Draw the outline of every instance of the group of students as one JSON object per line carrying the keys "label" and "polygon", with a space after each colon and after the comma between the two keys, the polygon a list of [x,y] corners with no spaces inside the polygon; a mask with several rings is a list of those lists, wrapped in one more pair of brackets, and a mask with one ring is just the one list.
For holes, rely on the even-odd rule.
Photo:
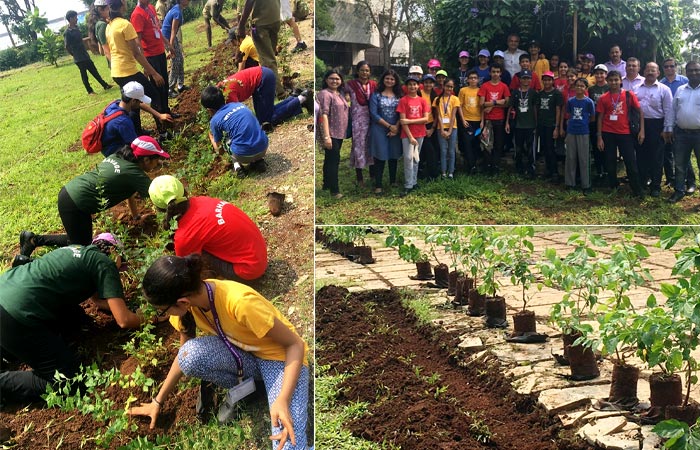
{"label": "group of students", "polygon": [[[424,75],[421,66],[411,66],[402,90],[400,78],[394,70],[386,70],[376,82],[370,78],[371,68],[364,60],[356,65],[354,78],[346,83],[338,70],[329,70],[324,77],[323,89],[317,96],[319,107],[319,141],[324,150],[323,187],[338,199],[342,197],[338,187],[338,168],[343,140],[351,137],[350,165],[356,170],[356,184],[364,186],[363,169],[367,168],[374,179],[374,193],[380,195],[384,192],[382,182],[385,160],[389,167],[389,183],[398,187],[396,176],[399,158],[404,160],[404,188],[401,195],[407,195],[417,187],[417,179],[452,179],[455,175],[457,148],[462,153],[465,172],[498,175],[503,151],[513,147],[516,172],[530,179],[536,178],[538,155],[544,158],[544,179],[574,189],[578,185],[585,196],[592,191],[591,166],[612,190],[618,187],[617,167],[619,156],[624,161],[632,195],[644,197],[644,187],[649,186],[651,195],[658,198],[660,178],[646,160],[637,162],[636,154],[644,140],[644,117],[641,117],[641,132],[629,128],[628,111],[642,111],[633,89],[622,89],[624,74],[601,63],[593,67],[594,55],[582,54],[579,72],[557,56],[552,58],[552,64],[539,53],[539,43],[530,44],[531,53],[521,52],[518,58],[520,71],[512,74],[504,69],[504,52],[497,51],[492,62],[490,52],[483,48],[478,55],[478,65],[469,65],[469,52],[460,52],[458,69],[451,79],[436,58],[427,63],[428,73]],[[563,177],[559,166],[564,158]]]}

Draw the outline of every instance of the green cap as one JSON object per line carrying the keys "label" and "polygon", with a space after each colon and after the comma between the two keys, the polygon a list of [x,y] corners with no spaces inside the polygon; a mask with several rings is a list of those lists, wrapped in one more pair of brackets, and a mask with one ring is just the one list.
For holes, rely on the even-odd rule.
{"label": "green cap", "polygon": [[173,201],[177,204],[186,200],[183,184],[176,178],[170,175],[161,175],[152,180],[149,189],[149,195],[155,206],[161,209],[167,209],[168,204]]}
{"label": "green cap", "polygon": [[446,77],[448,76],[447,72],[444,70],[440,70],[436,72],[436,76],[441,75],[445,76]]}

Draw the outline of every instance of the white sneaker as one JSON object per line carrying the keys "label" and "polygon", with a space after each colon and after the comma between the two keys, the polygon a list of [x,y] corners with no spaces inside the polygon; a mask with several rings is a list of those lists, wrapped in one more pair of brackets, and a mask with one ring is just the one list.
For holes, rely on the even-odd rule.
{"label": "white sneaker", "polygon": [[237,410],[236,405],[240,400],[255,392],[255,383],[253,378],[249,378],[230,389],[227,394],[225,399],[220,407],[217,415],[217,419],[220,424],[226,423],[233,419]]}

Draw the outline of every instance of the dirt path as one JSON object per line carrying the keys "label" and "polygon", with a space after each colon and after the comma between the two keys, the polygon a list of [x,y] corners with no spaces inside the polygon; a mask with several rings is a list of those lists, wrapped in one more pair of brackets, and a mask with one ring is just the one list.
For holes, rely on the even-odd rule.
{"label": "dirt path", "polygon": [[319,346],[318,364],[331,366],[336,373],[352,373],[351,377],[338,387],[340,403],[369,402],[369,413],[347,425],[353,434],[368,440],[400,446],[403,450],[492,448],[522,450],[586,449],[591,448],[560,437],[560,425],[535,406],[534,398],[516,395],[500,372],[496,361],[469,361],[468,354],[457,349],[458,338],[428,326],[419,326],[413,314],[403,308],[399,294],[394,290],[375,290],[351,294],[344,288],[329,286],[318,291],[316,300],[317,341]]}

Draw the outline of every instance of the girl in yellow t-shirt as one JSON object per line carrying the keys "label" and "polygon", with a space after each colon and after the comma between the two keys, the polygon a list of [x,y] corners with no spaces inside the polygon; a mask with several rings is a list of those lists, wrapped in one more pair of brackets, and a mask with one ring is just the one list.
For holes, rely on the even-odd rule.
{"label": "girl in yellow t-shirt", "polygon": [[434,112],[434,128],[439,131],[438,138],[440,149],[442,179],[449,177],[451,180],[454,176],[457,136],[457,125],[456,118],[457,112],[460,107],[460,102],[458,98],[454,93],[454,88],[455,84],[454,80],[448,78],[445,82],[442,94],[434,100],[433,106]]}
{"label": "girl in yellow t-shirt", "polygon": [[[143,280],[143,290],[148,302],[160,311],[160,315],[170,314],[172,324],[180,331],[181,347],[160,390],[150,403],[131,408],[129,414],[151,417],[150,429],[154,428],[158,415],[166,400],[184,374],[227,388],[229,392],[219,410],[217,418],[221,424],[235,418],[236,403],[242,396],[254,390],[253,378],[262,379],[266,388],[269,404],[274,448],[306,449],[306,433],[309,373],[307,358],[308,348],[293,326],[271,303],[250,287],[233,281],[202,279],[202,261],[200,255],[193,254],[186,257],[164,256],[155,261],[147,271]],[[203,336],[195,337],[196,328],[201,330]]]}

